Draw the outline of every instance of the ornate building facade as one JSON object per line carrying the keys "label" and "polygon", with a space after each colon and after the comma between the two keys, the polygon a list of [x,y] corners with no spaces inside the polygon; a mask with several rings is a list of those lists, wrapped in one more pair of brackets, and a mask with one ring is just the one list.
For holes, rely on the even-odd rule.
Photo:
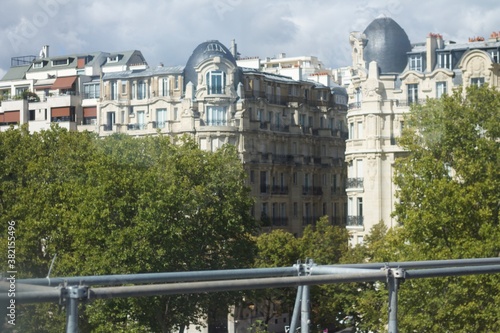
{"label": "ornate building facade", "polygon": [[346,200],[344,184],[346,178],[344,159],[346,129],[347,91],[337,85],[328,85],[327,73],[316,73],[312,80],[288,76],[255,68],[242,67],[238,64],[235,44],[230,50],[218,41],[213,40],[198,44],[184,66],[167,66],[149,67],[140,51],[49,57],[48,52],[39,57],[30,58],[21,66],[13,66],[0,83],[0,92],[4,92],[0,115],[0,131],[11,125],[27,123],[31,131],[46,129],[54,122],[71,130],[94,131],[103,137],[117,132],[139,137],[159,134],[174,136],[187,134],[196,139],[202,149],[213,151],[228,143],[236,146],[248,175],[248,181],[255,203],[252,213],[256,219],[261,220],[265,230],[280,228],[299,236],[307,225],[315,223],[320,216],[328,215],[333,224],[344,225]]}
{"label": "ornate building facade", "polygon": [[351,32],[350,39],[352,53],[351,82],[348,88],[350,102],[347,117],[349,137],[346,143],[346,160],[348,167],[348,175],[346,192],[348,197],[347,218],[347,227],[352,234],[351,244],[359,244],[374,225],[383,220],[388,227],[396,225],[397,221],[391,216],[395,202],[395,187],[392,181],[394,161],[405,152],[397,145],[396,139],[401,133],[404,123],[404,115],[413,103],[425,103],[427,98],[439,98],[442,94],[451,93],[453,89],[463,89],[472,84],[481,85],[485,83],[495,87],[500,87],[500,70],[499,59],[500,41],[498,33],[492,33],[489,39],[479,37],[471,38],[467,43],[456,43],[452,41],[445,41],[440,34],[429,33],[424,43],[411,44],[405,31],[391,18],[383,17],[375,19],[363,32]]}

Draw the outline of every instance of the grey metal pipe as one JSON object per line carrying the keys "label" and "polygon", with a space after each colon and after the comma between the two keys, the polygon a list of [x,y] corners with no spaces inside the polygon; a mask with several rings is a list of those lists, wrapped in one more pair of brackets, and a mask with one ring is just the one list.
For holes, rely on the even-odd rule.
{"label": "grey metal pipe", "polygon": [[357,268],[346,267],[328,266],[312,266],[310,269],[310,273],[313,275],[335,274],[339,274],[360,273],[364,273],[373,272],[374,270],[375,269]]}
{"label": "grey metal pipe", "polygon": [[301,312],[301,333],[309,333],[310,314],[309,310],[310,306],[310,298],[309,300],[310,294],[310,286],[304,284],[303,289],[302,295]]}
{"label": "grey metal pipe", "polygon": [[395,262],[356,264],[327,265],[326,267],[334,267],[357,268],[376,269],[380,269],[385,267],[400,268],[410,269],[437,268],[453,267],[476,266],[496,265],[500,265],[500,257],[493,258],[485,258],[463,259],[441,260],[415,261]]}
{"label": "grey metal pipe", "polygon": [[297,293],[293,311],[290,327],[289,332],[291,333],[295,333],[297,329],[297,324],[299,316],[299,311],[302,298],[303,286],[298,286],[297,289]]}
{"label": "grey metal pipe", "polygon": [[408,270],[406,272],[405,279],[430,278],[434,277],[453,276],[461,276],[481,274],[485,274],[500,273],[500,265],[490,265],[488,266],[460,267],[451,267],[435,269]]}
{"label": "grey metal pipe", "polygon": [[79,301],[77,296],[78,290],[78,286],[72,286],[68,288],[68,297],[66,300],[66,333],[79,333],[78,324],[78,303]]}
{"label": "grey metal pipe", "polygon": [[[128,284],[151,283],[160,283],[184,281],[192,281],[228,279],[249,278],[261,278],[275,276],[296,276],[299,268],[295,267],[268,268],[248,269],[218,270],[185,272],[173,272],[151,273],[93,276],[62,277],[46,278],[24,279],[19,279],[16,283],[25,284],[56,286],[65,283],[72,285],[76,284],[95,285],[113,285]],[[355,264],[329,265],[316,266],[313,268],[316,272],[332,268],[339,269],[344,268],[367,269],[380,269],[386,267],[398,267],[407,269],[467,266],[500,265],[500,257],[492,258],[420,261]]]}
{"label": "grey metal pipe", "polygon": [[48,278],[21,279],[16,282],[18,283],[38,285],[56,286],[60,284],[77,285],[75,284],[96,285],[116,285],[127,284],[156,283],[198,281],[249,278],[259,278],[275,276],[294,276],[298,275],[298,267],[281,267],[279,268],[267,268],[245,269],[196,271],[190,272],[173,272],[151,273],[111,275],[93,276],[60,277]]}
{"label": "grey metal pipe", "polygon": [[[212,281],[190,282],[186,282],[163,284],[110,287],[102,287],[89,289],[89,299],[104,299],[118,297],[134,297],[164,295],[170,295],[188,293],[199,293],[240,290],[292,287],[297,287],[301,285],[313,285],[335,283],[377,281],[381,281],[386,279],[386,273],[382,271],[375,271],[367,273],[360,273],[311,276],[289,277],[282,277],[251,279]],[[50,291],[31,293],[22,293],[16,294],[16,302],[23,303],[30,303],[38,301],[45,300],[45,302],[58,301],[60,296],[58,288]]]}
{"label": "grey metal pipe", "polygon": [[[304,285],[312,285],[336,283],[355,282],[382,281],[386,279],[386,272],[379,270],[373,270],[373,272],[363,273],[337,274],[311,276],[268,278],[215,281],[189,282],[166,284],[131,286],[94,288],[89,291],[90,298],[135,297],[174,294],[239,290],[274,288],[279,288]],[[492,265],[490,266],[458,267],[452,268],[442,268],[406,271],[406,279],[445,276],[455,275],[454,276],[477,274],[500,273],[500,265]],[[45,302],[58,301],[60,296],[59,289],[34,292],[25,292],[19,291],[16,295],[16,302],[22,303]],[[1,297],[6,297],[2,292]]]}
{"label": "grey metal pipe", "polygon": [[388,327],[388,333],[398,333],[398,323],[397,319],[398,305],[398,295],[399,281],[395,276],[390,276],[388,279],[389,302],[388,309],[389,314]]}

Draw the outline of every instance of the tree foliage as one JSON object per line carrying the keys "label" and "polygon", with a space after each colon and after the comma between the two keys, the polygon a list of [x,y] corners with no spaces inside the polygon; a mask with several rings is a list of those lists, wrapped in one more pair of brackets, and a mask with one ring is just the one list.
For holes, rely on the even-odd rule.
{"label": "tree foliage", "polygon": [[[499,204],[500,200],[500,136],[500,92],[487,87],[470,87],[464,96],[459,90],[438,100],[429,100],[423,105],[415,105],[405,120],[405,129],[399,143],[407,151],[407,155],[396,162],[395,183],[399,187],[398,195],[400,202],[396,205],[394,214],[400,225],[378,241],[368,254],[375,261],[404,261],[496,257],[500,254]],[[400,286],[398,306],[399,332],[495,332],[500,330],[499,314],[500,276],[496,274],[461,277],[437,278],[407,281]],[[387,317],[378,318],[372,315],[369,305],[360,306],[359,326],[365,331],[383,332]],[[385,298],[386,287],[380,289],[374,303]],[[374,297],[373,290],[363,294],[364,300]]]}
{"label": "tree foliage", "polygon": [[400,189],[399,194],[400,204],[396,205],[395,213],[402,226],[403,237],[420,253],[430,259],[498,256],[500,250],[499,233],[500,172],[498,167],[500,163],[500,129],[498,125],[500,120],[500,93],[494,89],[473,87],[467,90],[467,97],[463,97],[458,90],[451,96],[446,96],[439,100],[429,100],[427,104],[414,107],[405,122],[408,126],[399,144],[409,151],[409,155],[397,162],[395,183]]}
{"label": "tree foliage", "polygon": [[[0,132],[0,232],[5,235],[7,221],[16,221],[16,254],[18,277],[45,277],[52,258],[57,255],[51,276],[70,276],[199,270],[247,267],[252,263],[255,250],[254,241],[251,236],[257,225],[249,213],[252,202],[244,182],[245,175],[234,146],[225,146],[214,153],[201,151],[193,140],[185,138],[173,143],[169,137],[159,136],[138,139],[127,136],[115,135],[100,140],[90,133],[77,133],[54,127],[50,130],[30,134],[26,128]],[[209,297],[202,295],[143,298],[94,302],[85,305],[84,319],[90,323],[89,330],[97,332],[130,331],[134,326],[139,331],[167,332],[174,327],[195,322],[200,314],[205,313],[211,302]],[[219,305],[226,301],[229,305],[233,299],[227,294],[219,299]],[[22,332],[35,332],[36,328],[27,326]]]}
{"label": "tree foliage", "polygon": [[[268,234],[262,234],[257,238],[258,254],[256,260],[256,267],[279,267],[290,266],[298,261],[305,262],[306,258],[313,259],[315,264],[325,265],[339,263],[341,258],[348,252],[348,234],[347,229],[331,225],[326,216],[321,218],[313,225],[306,226],[302,237],[296,239],[291,233],[281,230],[275,230]],[[331,286],[316,286],[311,288],[311,319],[314,324],[323,327],[330,327],[338,321],[339,317],[343,318],[344,296],[338,292],[343,287],[330,285]],[[297,290],[289,288],[275,289],[262,291],[258,291],[253,295],[259,304],[265,305],[274,304],[275,308],[281,309],[276,314],[283,312],[292,313]],[[273,317],[264,308],[265,324]]]}

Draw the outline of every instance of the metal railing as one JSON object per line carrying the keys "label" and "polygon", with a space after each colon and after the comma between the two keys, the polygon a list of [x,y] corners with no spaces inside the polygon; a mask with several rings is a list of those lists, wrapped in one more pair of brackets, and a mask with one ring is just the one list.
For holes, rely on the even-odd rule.
{"label": "metal railing", "polygon": [[302,194],[305,195],[321,195],[323,194],[323,190],[321,186],[303,186],[302,189]]}
{"label": "metal railing", "polygon": [[348,216],[347,217],[346,225],[349,226],[363,226],[364,221],[363,220],[363,216],[350,216],[352,215]]}
{"label": "metal railing", "polygon": [[143,123],[137,123],[133,124],[127,124],[127,129],[130,130],[143,130],[147,128],[147,124]]}
{"label": "metal railing", "polygon": [[284,185],[273,185],[271,188],[271,193],[274,194],[284,195],[288,194],[288,186]]}
{"label": "metal railing", "polygon": [[347,181],[346,185],[348,189],[350,189],[363,188],[364,184],[364,179],[362,178],[348,178]]}
{"label": "metal railing", "polygon": [[[50,302],[64,304],[67,312],[66,323],[66,333],[78,333],[78,304],[92,299],[107,299],[121,297],[139,297],[242,290],[293,287],[297,287],[297,294],[289,332],[296,332],[299,315],[301,320],[301,333],[309,333],[310,303],[309,286],[314,285],[357,282],[386,281],[389,289],[388,316],[388,332],[398,333],[398,291],[403,281],[408,279],[500,273],[500,258],[487,258],[410,262],[394,262],[344,265],[317,265],[311,260],[288,267],[205,271],[152,273],[119,275],[62,277],[56,278],[23,279],[15,281],[16,287],[15,303],[20,304]],[[0,301],[10,302],[8,291],[12,283],[8,276],[0,280]],[[137,284],[130,286],[120,286],[125,284]],[[91,287],[97,285],[106,287]]]}
{"label": "metal railing", "polygon": [[288,217],[271,217],[271,222],[273,226],[287,226],[288,224]]}

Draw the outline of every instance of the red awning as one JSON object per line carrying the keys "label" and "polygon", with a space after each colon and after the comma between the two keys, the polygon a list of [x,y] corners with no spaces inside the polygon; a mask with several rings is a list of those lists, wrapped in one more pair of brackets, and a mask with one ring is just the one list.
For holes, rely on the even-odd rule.
{"label": "red awning", "polygon": [[95,107],[84,107],[83,110],[83,116],[86,117],[96,117],[97,115],[97,108]]}
{"label": "red awning", "polygon": [[51,108],[51,117],[65,117],[70,116],[70,107],[53,107],[55,108]]}
{"label": "red awning", "polygon": [[9,111],[4,113],[4,117],[3,122],[10,123],[19,122],[20,120],[20,111]]}
{"label": "red awning", "polygon": [[57,77],[55,81],[51,88],[52,89],[71,89],[76,79],[76,76],[72,76],[68,77]]}

